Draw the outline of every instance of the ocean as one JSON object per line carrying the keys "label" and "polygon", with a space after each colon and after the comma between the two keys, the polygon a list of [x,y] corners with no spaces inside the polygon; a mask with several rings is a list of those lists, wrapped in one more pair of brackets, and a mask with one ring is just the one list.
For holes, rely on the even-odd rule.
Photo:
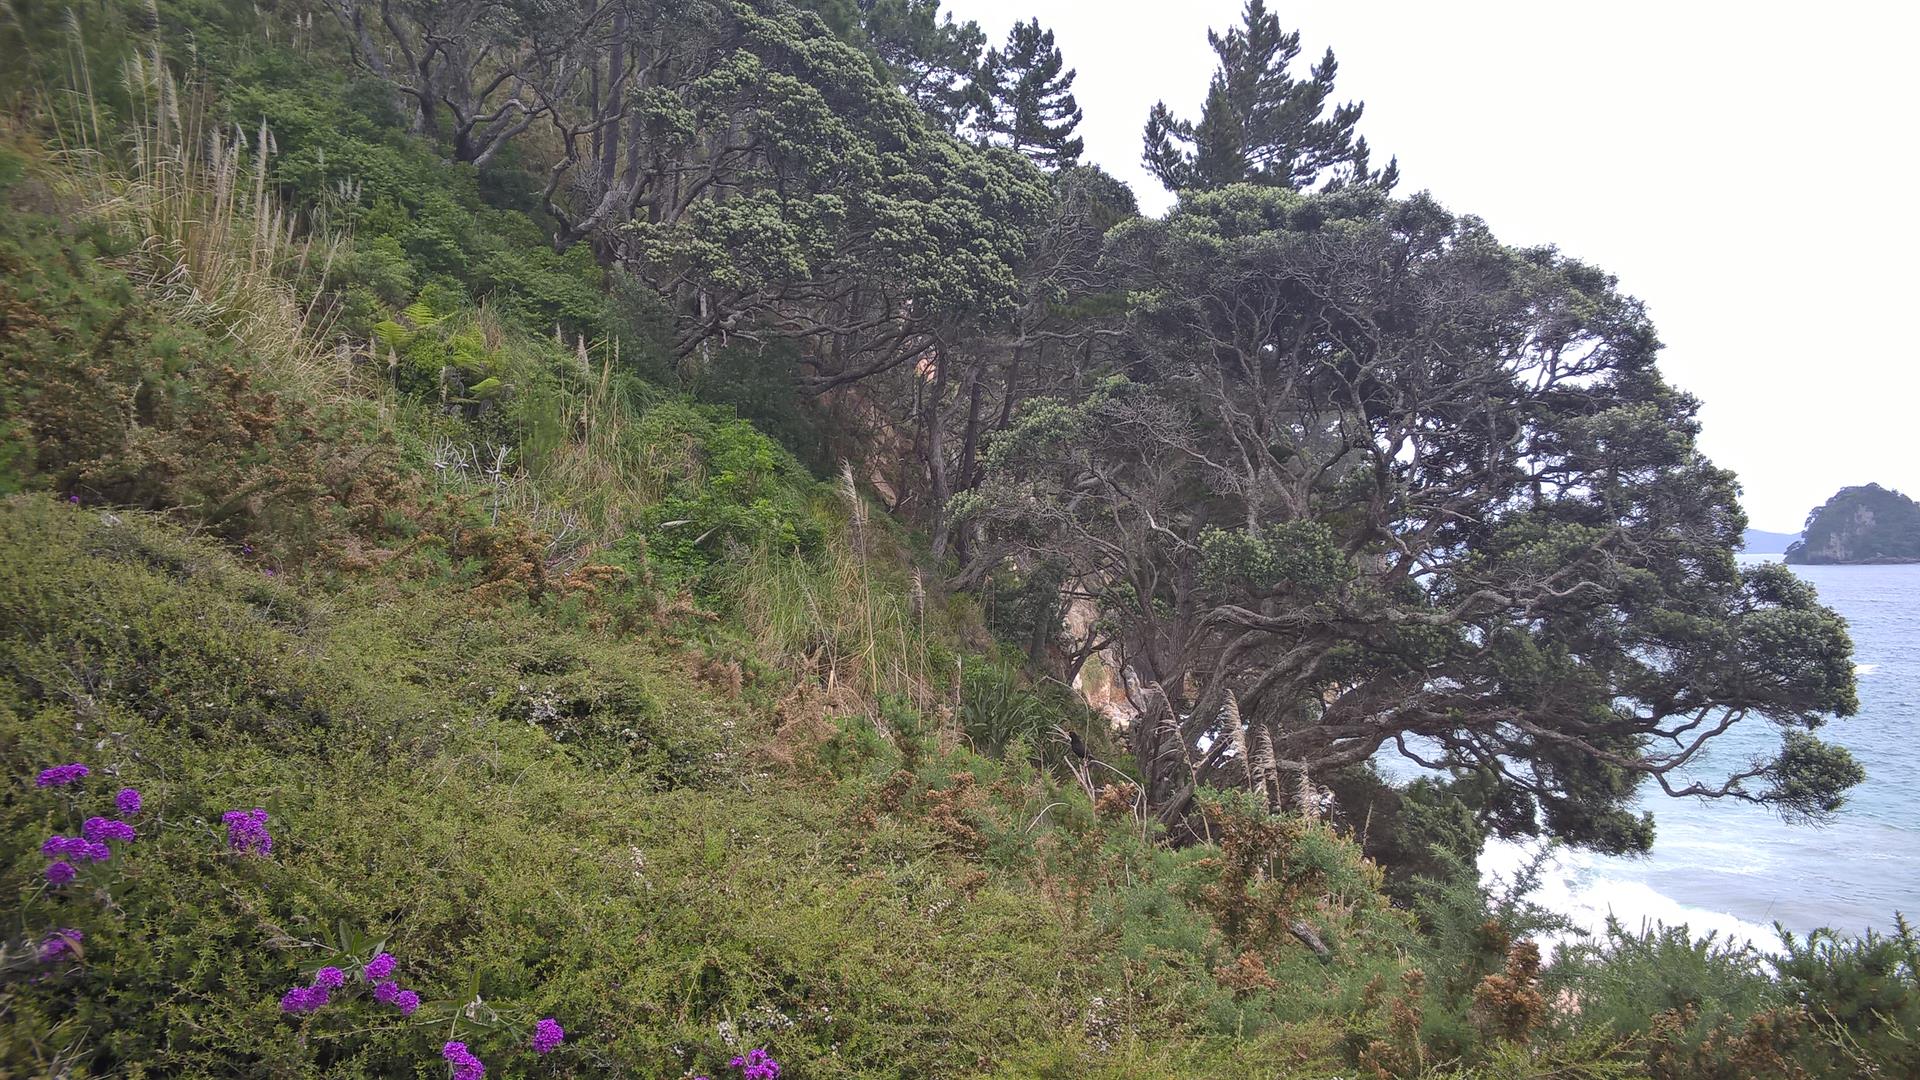
{"label": "ocean", "polygon": [[[1650,921],[1688,925],[1697,935],[1708,930],[1773,951],[1779,945],[1774,923],[1798,934],[1823,926],[1852,934],[1891,927],[1895,910],[1920,917],[1920,566],[1794,566],[1847,621],[1854,645],[1861,707],[1855,717],[1831,721],[1819,735],[1849,748],[1868,773],[1834,821],[1826,826],[1789,825],[1763,808],[1720,800],[1676,800],[1654,791],[1641,799],[1656,819],[1656,839],[1651,854],[1627,859],[1563,850],[1550,858],[1534,900],[1592,933],[1601,932],[1610,913],[1631,929]],[[1750,719],[1711,744],[1713,760],[1738,764],[1778,743],[1772,725]],[[1538,850],[1526,844],[1495,842],[1480,861],[1483,878],[1506,877]],[[1745,555],[1742,562],[1778,560],[1778,556]]]}

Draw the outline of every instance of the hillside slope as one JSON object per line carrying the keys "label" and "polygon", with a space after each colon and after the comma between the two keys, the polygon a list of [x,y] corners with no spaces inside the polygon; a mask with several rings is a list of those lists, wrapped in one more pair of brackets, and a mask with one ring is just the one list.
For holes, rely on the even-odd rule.
{"label": "hillside slope", "polygon": [[[1469,862],[1485,826],[1451,786],[1428,780],[1393,794],[1363,766],[1335,778],[1360,821],[1322,815],[1309,782],[1286,813],[1244,788],[1192,791],[1196,836],[1176,836],[1145,807],[1135,749],[1038,665],[1059,586],[1038,575],[955,591],[921,519],[836,460],[864,435],[803,390],[802,344],[733,326],[684,351],[659,297],[579,243],[555,250],[556,217],[537,199],[544,162],[509,151],[478,165],[412,123],[319,8],[171,1],[8,10],[8,123],[0,145],[0,885],[16,903],[0,945],[0,1074],[73,1076],[473,1077],[478,1059],[497,1076],[745,1077],[769,1053],[785,1077],[1823,1077],[1911,1067],[1920,1001],[1913,935],[1787,943],[1773,959],[1657,927],[1567,948],[1546,965],[1531,936],[1554,925],[1513,890],[1482,890]],[[792,65],[817,63],[890,122],[908,114],[869,60],[783,0],[724,6]],[[949,139],[914,143],[950,181],[882,193],[940,208],[1028,197]],[[717,278],[794,265],[743,226],[731,246],[697,251]],[[876,215],[908,256],[958,221],[911,221]],[[963,245],[971,278],[917,281],[930,291],[999,281],[990,257]],[[867,164],[819,154],[804,165],[852,188]],[[835,192],[796,215],[837,222]],[[694,89],[742,94],[762,84],[743,77]]]}

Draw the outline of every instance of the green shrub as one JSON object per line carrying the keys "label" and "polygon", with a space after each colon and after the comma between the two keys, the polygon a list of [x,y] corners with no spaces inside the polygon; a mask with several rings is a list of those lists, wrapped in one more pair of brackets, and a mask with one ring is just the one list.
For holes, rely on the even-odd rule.
{"label": "green shrub", "polygon": [[644,514],[649,555],[670,581],[696,579],[730,548],[752,550],[764,548],[783,555],[819,553],[825,541],[825,527],[810,505],[819,488],[791,454],[725,409],[670,401],[651,406],[641,417],[631,436],[658,498]]}
{"label": "green shrub", "polygon": [[1764,956],[1751,947],[1724,942],[1711,932],[1696,939],[1685,926],[1650,925],[1633,932],[1610,918],[1603,941],[1569,945],[1556,954],[1551,980],[1579,1000],[1582,1025],[1598,1025],[1618,1033],[1647,1033],[1661,1014],[1691,1014],[1695,1019],[1682,1030],[1670,1030],[1665,1036],[1669,1042],[1690,1050],[1698,1047],[1725,1017],[1739,1024],[1762,1010],[1783,1003],[1783,994],[1767,973]]}
{"label": "green shrub", "polygon": [[[882,863],[863,861],[840,793],[773,789],[754,798],[681,786],[733,767],[721,712],[670,670],[654,671],[631,646],[559,630],[533,613],[464,611],[458,595],[310,597],[137,513],[104,514],[29,497],[0,505],[0,717],[6,771],[21,778],[54,761],[89,760],[102,783],[131,783],[149,794],[139,841],[108,864],[98,888],[40,893],[39,838],[58,829],[55,803],[16,783],[0,799],[0,886],[21,897],[28,926],[71,926],[86,932],[86,959],[71,976],[6,986],[0,1063],[30,1073],[67,1060],[81,1076],[139,1067],[175,1074],[413,1075],[444,1035],[344,1007],[289,1021],[273,1002],[327,956],[339,922],[384,940],[440,1016],[473,977],[492,1006],[519,1015],[560,1015],[590,1056],[629,1071],[717,1070],[727,1053],[714,1024],[729,1019],[815,1075],[949,1076],[1045,1028],[1055,1012],[1024,1007],[1034,986],[1075,994],[1059,929],[1025,919],[1018,888],[947,885],[956,870],[941,830],[906,819]],[[219,814],[256,804],[270,811],[276,845],[271,860],[222,856]]]}
{"label": "green shrub", "polygon": [[1920,1075],[1920,938],[1903,916],[1895,915],[1895,931],[1889,935],[1870,930],[1862,937],[1848,937],[1823,928],[1801,938],[1782,931],[1782,953],[1773,959],[1782,986],[1822,1031],[1818,1046],[1801,1057],[1819,1075]]}

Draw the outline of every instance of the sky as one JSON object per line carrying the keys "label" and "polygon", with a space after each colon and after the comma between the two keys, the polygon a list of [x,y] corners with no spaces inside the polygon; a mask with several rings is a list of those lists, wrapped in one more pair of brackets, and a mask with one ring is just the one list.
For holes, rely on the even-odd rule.
{"label": "sky", "polygon": [[[1920,335],[1900,328],[1920,311],[1920,210],[1911,205],[1920,171],[1920,68],[1908,54],[1920,36],[1920,5],[1901,0],[1834,0],[1798,5],[1685,0],[1608,2],[1373,0],[1268,0],[1285,28],[1301,30],[1304,60],[1333,47],[1340,63],[1336,97],[1366,102],[1361,127],[1379,164],[1398,156],[1404,194],[1427,189],[1454,212],[1478,214],[1511,245],[1549,244],[1618,275],[1623,290],[1645,301],[1666,346],[1660,365],[1670,381],[1702,400],[1700,445],[1715,462],[1738,473],[1754,528],[1797,533],[1807,513],[1843,486],[1875,482],[1919,496]],[[1145,211],[1162,212],[1173,200],[1140,165],[1141,129],[1151,104],[1163,98],[1178,116],[1196,117],[1214,63],[1205,30],[1237,23],[1242,0],[947,0],[945,10],[980,23],[996,45],[1014,21],[1037,15],[1074,69],[1087,157],[1131,184]]]}

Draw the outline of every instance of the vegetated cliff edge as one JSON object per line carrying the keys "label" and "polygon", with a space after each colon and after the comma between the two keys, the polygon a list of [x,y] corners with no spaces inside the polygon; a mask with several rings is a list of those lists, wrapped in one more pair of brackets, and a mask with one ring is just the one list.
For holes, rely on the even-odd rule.
{"label": "vegetated cliff edge", "polygon": [[1920,562],[1920,504],[1896,491],[1872,484],[1844,488],[1808,516],[1803,539],[1786,550],[1785,561],[1791,564],[1859,564]]}

